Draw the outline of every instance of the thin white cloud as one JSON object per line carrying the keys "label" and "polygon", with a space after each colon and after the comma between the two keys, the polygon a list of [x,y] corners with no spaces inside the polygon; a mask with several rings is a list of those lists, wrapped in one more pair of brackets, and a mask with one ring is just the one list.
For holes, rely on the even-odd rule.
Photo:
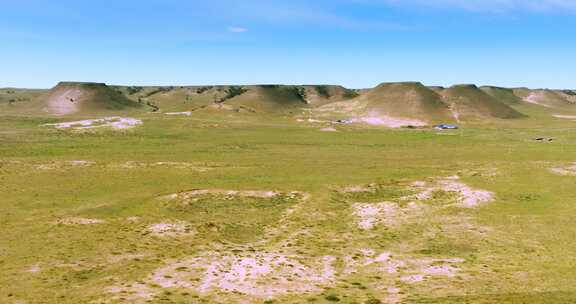
{"label": "thin white cloud", "polygon": [[500,13],[514,11],[549,12],[576,12],[576,0],[352,0],[352,2],[361,3],[380,3],[398,6],[415,6],[430,7],[444,9],[460,9],[479,12],[489,12]]}
{"label": "thin white cloud", "polygon": [[233,26],[235,27],[229,27],[228,30],[229,32],[234,33],[243,33],[248,31],[248,29],[243,27]]}
{"label": "thin white cloud", "polygon": [[257,22],[261,22],[269,24],[294,25],[300,26],[307,25],[314,25],[352,30],[386,30],[390,31],[405,30],[411,29],[412,27],[392,21],[376,19],[368,19],[355,17],[338,11],[336,9],[339,3],[347,3],[352,0],[320,0],[316,1],[302,0],[281,1],[279,0],[222,0],[220,1],[214,1],[219,15],[232,20],[236,20],[250,24]]}

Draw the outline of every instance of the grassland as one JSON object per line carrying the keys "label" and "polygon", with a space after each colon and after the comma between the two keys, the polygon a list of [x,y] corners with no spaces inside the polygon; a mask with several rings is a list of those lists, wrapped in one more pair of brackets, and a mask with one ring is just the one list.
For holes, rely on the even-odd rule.
{"label": "grassland", "polygon": [[[144,125],[128,131],[68,132],[40,126],[65,119],[12,115],[0,116],[0,303],[361,303],[573,303],[576,299],[576,227],[573,223],[576,178],[552,173],[549,168],[566,166],[575,161],[576,141],[573,121],[556,119],[536,106],[526,105],[518,107],[531,118],[466,126],[456,131],[415,130],[338,126],[339,132],[320,132],[321,125],[296,123],[294,118],[225,113],[214,115],[196,113],[190,117],[169,117],[157,114],[138,114]],[[435,191],[432,196],[417,202],[419,208],[409,209],[405,198],[418,193],[411,184],[416,181],[430,182],[457,175],[467,186],[492,192],[494,199],[473,208],[458,208],[455,193]],[[395,218],[368,230],[358,228],[354,210],[355,203],[376,204],[382,202],[398,202]],[[234,274],[234,266],[251,261],[275,268],[271,273],[254,273],[243,280],[222,282],[222,276]],[[196,189],[274,192],[266,195],[227,195],[209,191],[188,202],[164,197]],[[205,265],[214,265],[218,275],[207,281]],[[160,224],[174,234],[167,236],[150,228]],[[554,137],[554,142],[535,142],[533,137]],[[67,120],[94,117],[71,117]]]}

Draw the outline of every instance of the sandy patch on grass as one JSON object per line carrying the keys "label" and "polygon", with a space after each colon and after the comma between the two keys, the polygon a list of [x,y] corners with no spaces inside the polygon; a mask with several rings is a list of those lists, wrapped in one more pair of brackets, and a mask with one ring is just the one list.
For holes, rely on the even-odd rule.
{"label": "sandy patch on grass", "polygon": [[165,115],[174,116],[191,116],[192,114],[192,112],[191,111],[187,111],[185,112],[170,112],[164,113]]}
{"label": "sandy patch on grass", "polygon": [[57,221],[58,224],[74,226],[75,225],[87,225],[102,224],[106,222],[104,220],[87,218],[73,217],[70,218],[64,218]]}
{"label": "sandy patch on grass", "polygon": [[552,168],[548,169],[553,173],[554,173],[566,176],[576,176],[576,163],[574,163],[568,166]]}
{"label": "sandy patch on grass", "polygon": [[112,166],[117,168],[126,169],[151,168],[160,168],[183,169],[188,169],[200,172],[204,172],[212,169],[211,167],[199,165],[197,164],[185,162],[173,162],[171,161],[153,162],[127,161],[127,162],[122,163]]}
{"label": "sandy patch on grass", "polygon": [[300,118],[295,121],[300,122],[317,123],[325,123],[329,122],[329,121],[314,119],[313,118],[303,119]]}
{"label": "sandy patch on grass", "polygon": [[319,130],[322,132],[338,132],[338,130],[332,127],[326,127],[328,128],[323,128]]}
{"label": "sandy patch on grass", "polygon": [[[421,264],[413,269],[406,271],[408,272],[412,272],[412,274],[405,275],[400,278],[401,281],[408,284],[413,284],[421,282],[431,278],[438,277],[442,277],[453,278],[459,273],[461,269],[454,264],[461,263],[461,261],[457,260],[449,261],[451,260],[416,260],[416,265]],[[437,261],[442,261],[447,264],[437,265],[431,265],[432,263],[436,264],[440,263]]]}
{"label": "sandy patch on grass", "polygon": [[418,193],[410,196],[403,197],[402,200],[425,200],[432,199],[435,192],[442,191],[456,194],[456,199],[459,206],[466,208],[476,207],[480,205],[494,200],[494,193],[486,190],[478,189],[473,188],[464,183],[460,182],[458,176],[453,176],[451,177],[442,178],[434,180],[430,183],[420,181],[418,182],[412,183],[412,187],[420,191]]}
{"label": "sandy patch on grass", "polygon": [[136,223],[141,221],[141,217],[137,216],[130,216],[132,217],[127,217],[126,219],[127,221],[132,223]]}
{"label": "sandy patch on grass", "polygon": [[456,193],[458,202],[461,207],[469,208],[478,206],[485,203],[490,202],[494,200],[494,193],[486,190],[475,189],[461,182],[454,180],[447,179],[445,180],[440,180],[441,190],[443,191]]}
{"label": "sandy patch on grass", "polygon": [[434,266],[429,266],[421,270],[425,275],[439,276],[454,277],[459,270],[460,269],[456,267],[451,265],[438,265]]}
{"label": "sandy patch on grass", "polygon": [[151,281],[164,288],[178,287],[192,289],[203,295],[212,291],[233,292],[251,296],[257,298],[269,298],[292,293],[306,293],[320,290],[320,286],[327,284],[334,279],[333,257],[327,256],[308,265],[308,261],[300,257],[274,253],[255,253],[243,255],[225,255],[215,254],[190,259],[172,264],[157,270],[151,275]]}
{"label": "sandy patch on grass", "polygon": [[[233,294],[235,299],[240,300],[242,296],[251,299],[270,299],[280,296],[291,294],[301,294],[321,291],[323,287],[331,285],[335,278],[334,257],[328,256],[312,259],[296,255],[289,255],[278,253],[268,253],[262,252],[233,254],[229,255],[216,252],[211,252],[170,263],[152,272],[143,283],[111,287],[106,291],[113,293],[129,294],[133,300],[139,299],[148,299],[165,288],[175,288],[190,290],[203,296],[208,296],[222,293]],[[153,290],[148,286],[159,286]]]}
{"label": "sandy patch on grass", "polygon": [[[459,207],[464,208],[472,208],[494,200],[494,193],[486,190],[472,188],[466,184],[461,182],[459,176],[452,176],[450,177],[440,178],[429,181],[417,181],[404,185],[395,185],[392,187],[405,187],[407,192],[414,192],[411,194],[397,197],[394,201],[371,203],[358,202],[352,204],[352,214],[356,220],[356,224],[359,229],[366,230],[372,230],[378,226],[395,227],[409,223],[414,221],[423,215],[455,204]],[[354,186],[346,187],[338,192],[346,194],[353,193],[370,193],[375,194],[377,189],[382,186],[373,184],[362,186]],[[450,197],[440,197],[445,203],[443,207],[438,206],[434,207],[423,202],[436,199],[435,193],[449,193],[454,195]]]}
{"label": "sandy patch on grass", "polygon": [[0,159],[0,166],[9,165],[18,165],[23,164],[23,162],[18,160],[12,160],[4,159]]}
{"label": "sandy patch on grass", "polygon": [[395,278],[408,283],[413,283],[422,281],[428,278],[443,277],[447,277],[452,278],[461,271],[459,265],[466,260],[459,258],[416,258],[398,255],[388,252],[378,252],[373,249],[361,249],[351,255],[343,257],[344,267],[343,273],[347,274],[362,273],[378,273],[384,276]]}
{"label": "sandy patch on grass", "polygon": [[265,199],[271,199],[279,197],[282,197],[290,199],[306,199],[309,195],[306,193],[296,191],[288,192],[281,192],[269,190],[234,190],[212,189],[194,189],[196,190],[185,191],[162,197],[162,198],[172,200],[178,200],[184,203],[188,203],[196,201],[207,196],[218,196],[223,197],[226,199],[248,198]]}
{"label": "sandy patch on grass", "polygon": [[380,289],[384,291],[389,290],[390,299],[402,300],[404,291],[397,287],[397,283],[411,284],[443,278],[453,278],[462,272],[460,265],[465,260],[458,258],[421,258],[368,248],[357,249],[351,244],[338,249],[336,254],[320,256],[310,256],[304,253],[298,253],[298,248],[291,247],[294,253],[275,250],[259,250],[253,244],[235,249],[225,246],[214,246],[215,249],[176,260],[167,261],[165,265],[158,268],[137,283],[116,285],[107,289],[109,293],[115,294],[115,298],[130,297],[131,301],[148,300],[162,294],[163,290],[175,290],[197,294],[206,301],[213,300],[229,303],[254,303],[289,295],[315,294],[333,286],[338,282],[360,275],[365,277],[376,276],[381,277]]}
{"label": "sandy patch on grass", "polygon": [[147,257],[151,256],[149,255],[151,254],[135,253],[129,253],[127,254],[122,254],[112,255],[107,258],[107,263],[120,263],[128,261],[131,261]]}
{"label": "sandy patch on grass", "polygon": [[56,161],[48,163],[42,164],[37,165],[36,168],[40,170],[51,170],[64,169],[78,167],[83,168],[92,166],[96,164],[96,163],[92,161],[82,160],[74,160],[70,161]]}
{"label": "sandy patch on grass", "polygon": [[557,118],[564,119],[576,120],[576,115],[561,115],[555,114],[557,115],[553,115],[553,117]]}
{"label": "sandy patch on grass", "polygon": [[157,162],[150,162],[130,161],[119,163],[101,163],[93,161],[83,160],[74,160],[70,161],[54,161],[33,165],[40,170],[59,170],[79,168],[84,168],[98,166],[103,168],[118,169],[129,169],[152,168],[163,168],[187,170],[192,170],[198,172],[205,172],[213,169],[219,165],[214,165],[214,167],[204,164],[199,164],[184,162],[163,161]]}
{"label": "sandy patch on grass", "polygon": [[150,234],[159,237],[173,237],[192,236],[196,234],[196,230],[192,226],[191,224],[183,221],[175,221],[173,222],[169,222],[159,223],[153,224],[148,226],[148,230]]}
{"label": "sandy patch on grass", "polygon": [[390,274],[398,273],[400,267],[406,266],[403,261],[392,258],[392,253],[388,252],[378,253],[378,255],[374,249],[359,249],[357,254],[344,256],[343,260],[344,264],[343,274],[353,274],[365,270],[366,267],[375,267],[374,271]]}
{"label": "sandy patch on grass", "polygon": [[144,283],[133,282],[135,283],[123,283],[113,286],[109,287],[105,289],[106,292],[115,295],[113,298],[114,300],[121,301],[121,303],[145,303],[149,300],[152,299],[157,292],[154,288]]}
{"label": "sandy patch on grass", "polygon": [[130,129],[142,124],[142,121],[134,118],[114,117],[104,117],[106,118],[86,120],[67,122],[60,123],[46,124],[41,126],[50,126],[59,129],[84,130],[100,128],[110,128],[116,130],[123,130]]}
{"label": "sandy patch on grass", "polygon": [[414,275],[407,275],[400,278],[401,281],[410,284],[412,284],[424,281],[424,275],[418,274]]}
{"label": "sandy patch on grass", "polygon": [[378,186],[377,184],[370,184],[366,185],[355,185],[340,187],[334,190],[340,193],[358,193],[371,192],[375,192]]}
{"label": "sandy patch on grass", "polygon": [[27,271],[25,272],[36,274],[34,273],[39,273],[43,270],[42,269],[39,265],[34,265],[29,268],[25,270]]}
{"label": "sandy patch on grass", "polygon": [[414,119],[398,118],[382,115],[376,116],[368,116],[359,118],[354,121],[356,122],[360,122],[376,126],[384,126],[392,128],[399,128],[409,126],[418,126],[420,127],[429,125],[426,122],[419,120]]}
{"label": "sandy patch on grass", "polygon": [[380,203],[355,203],[353,206],[353,213],[357,219],[357,224],[360,229],[366,230],[370,230],[378,225],[393,226],[397,225],[415,216],[423,208],[414,202],[408,203],[406,207],[402,207],[398,204],[393,202],[382,202]]}
{"label": "sandy patch on grass", "polygon": [[[191,252],[189,256],[166,261],[135,284],[117,285],[108,289],[117,298],[129,296],[133,299],[150,300],[168,290],[175,293],[186,292],[199,296],[201,300],[228,303],[259,303],[270,298],[281,302],[284,296],[295,296],[305,298],[307,294],[317,294],[328,288],[337,288],[341,282],[357,282],[379,293],[374,295],[392,302],[400,302],[413,290],[431,287],[438,288],[438,283],[447,284],[446,288],[452,287],[452,279],[466,277],[464,259],[438,256],[424,257],[423,250],[431,248],[427,240],[435,236],[467,238],[470,227],[463,225],[453,229],[452,225],[468,224],[465,209],[449,210],[450,214],[444,213],[446,207],[463,204],[469,193],[451,183],[460,183],[459,177],[431,179],[427,181],[394,183],[393,187],[406,187],[407,192],[400,189],[381,192],[387,196],[397,193],[398,197],[391,201],[351,204],[358,227],[370,229],[382,225],[395,227],[406,223],[427,224],[421,234],[401,240],[385,248],[377,240],[379,232],[360,231],[350,228],[348,232],[326,230],[323,226],[314,224],[325,220],[338,221],[339,212],[318,210],[316,205],[304,203],[304,194],[297,192],[224,190],[199,189],[173,194],[167,198],[190,201],[211,195],[227,197],[233,199],[240,197],[271,199],[293,193],[300,202],[285,210],[280,220],[258,240],[249,244],[214,243]],[[381,185],[371,184],[366,186],[354,186],[344,190],[379,194]],[[427,200],[445,199],[448,204],[428,204]],[[450,192],[455,195],[435,197],[434,191]],[[310,247],[320,243],[324,248],[321,254],[315,253],[318,247]],[[302,222],[302,217],[312,218],[311,222]],[[333,194],[348,193],[336,190]]]}

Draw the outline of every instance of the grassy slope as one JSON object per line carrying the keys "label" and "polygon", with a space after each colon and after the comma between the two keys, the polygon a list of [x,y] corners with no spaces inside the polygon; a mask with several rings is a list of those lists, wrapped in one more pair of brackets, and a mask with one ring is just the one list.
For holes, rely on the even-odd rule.
{"label": "grassy slope", "polygon": [[[467,275],[454,281],[441,281],[435,289],[432,282],[405,288],[407,303],[568,303],[576,299],[575,236],[573,193],[575,178],[552,175],[547,168],[575,161],[576,137],[571,130],[575,122],[552,119],[545,108],[521,104],[518,108],[532,117],[527,119],[507,121],[500,125],[477,125],[452,133],[437,133],[433,131],[402,131],[352,127],[340,133],[318,133],[318,127],[295,125],[293,121],[239,116],[223,120],[210,116],[186,118],[143,117],[145,125],[132,133],[70,134],[37,127],[54,119],[3,116],[0,120],[0,159],[23,162],[21,164],[0,164],[0,182],[2,216],[0,220],[0,303],[25,300],[29,303],[82,303],[103,298],[103,289],[116,279],[126,281],[139,280],[169,259],[183,257],[202,250],[214,242],[242,244],[262,239],[264,227],[274,227],[283,206],[260,209],[215,204],[212,216],[198,216],[197,211],[167,208],[154,199],[159,195],[196,188],[300,190],[311,192],[312,198],[295,219],[298,227],[310,226],[318,235],[313,239],[304,239],[298,246],[310,256],[337,252],[342,246],[381,246],[384,250],[423,252],[466,258]],[[342,186],[376,182],[392,186],[396,180],[413,180],[460,173],[468,184],[496,192],[497,200],[477,210],[463,213],[493,230],[487,238],[473,241],[465,234],[423,239],[421,226],[411,226],[401,231],[383,231],[377,238],[352,238],[344,245],[338,240],[349,232],[358,233],[349,225],[348,204],[353,202],[334,195],[333,189]],[[377,287],[395,283],[359,274],[323,293],[287,297],[276,303],[301,303],[308,298],[324,304],[326,294],[337,294],[342,303],[360,303],[370,297],[382,298],[386,293]],[[166,218],[189,220],[199,227],[214,221],[223,228],[215,233],[201,230],[200,236],[191,240],[161,240],[141,235],[145,226]],[[162,168],[112,169],[107,165],[132,160],[145,161],[184,161],[202,164],[218,164],[217,169],[203,173]],[[37,170],[33,165],[52,161],[79,159],[98,161],[98,166],[50,171]],[[54,224],[58,219],[71,216],[104,219],[108,224],[69,227]],[[146,253],[144,258],[111,264],[108,258],[128,253]],[[168,303],[189,303],[178,289],[160,296]],[[558,139],[549,145],[530,141],[534,136],[551,136]],[[142,223],[127,223],[125,217],[142,216]],[[44,269],[39,274],[24,271],[35,264]],[[498,169],[494,176],[481,173],[490,168]]]}
{"label": "grassy slope", "polygon": [[[132,94],[128,94],[131,92],[124,92],[128,96],[137,100],[139,99],[143,102],[150,102],[153,104],[158,106],[160,111],[165,112],[181,112],[194,110],[213,103],[216,100],[221,97],[224,93],[220,92],[225,88],[214,88],[202,90],[198,93],[199,87],[144,87],[142,90]],[[125,90],[127,88],[121,88]]]}
{"label": "grassy slope", "polygon": [[357,99],[366,102],[366,111],[378,113],[394,117],[422,119],[429,121],[444,121],[448,120],[450,115],[448,109],[438,94],[419,83],[387,83],[379,85]]}
{"label": "grassy slope", "polygon": [[504,118],[519,118],[523,115],[511,108],[502,101],[487,94],[474,85],[457,85],[442,91],[445,101],[453,107],[456,111],[460,113],[460,118],[464,120],[469,119]]}
{"label": "grassy slope", "polygon": [[301,86],[305,93],[307,103],[313,106],[320,106],[325,104],[347,100],[357,97],[358,93],[354,92],[353,90],[347,89],[341,86],[329,85],[307,85],[305,86]]}
{"label": "grassy slope", "polygon": [[292,86],[262,85],[257,86],[246,86],[247,92],[240,95],[224,101],[225,104],[235,106],[243,106],[254,110],[257,112],[282,112],[293,111],[306,106],[306,102],[298,92],[298,87]]}
{"label": "grassy slope", "polygon": [[480,89],[492,97],[505,104],[510,105],[514,105],[518,104],[522,102],[521,98],[514,94],[514,90],[512,89],[498,87],[488,86],[484,86],[480,88]]}
{"label": "grassy slope", "polygon": [[48,90],[34,89],[18,89],[4,88],[0,90],[0,113],[9,114],[7,113],[16,114],[40,114],[44,105],[42,99],[48,92]]}
{"label": "grassy slope", "polygon": [[523,99],[527,99],[530,95],[534,94],[534,102],[549,106],[549,107],[562,108],[568,107],[573,104],[563,93],[558,92],[551,90],[543,89],[537,90],[533,90],[522,88],[517,88],[519,89],[514,89],[514,93],[518,96]]}

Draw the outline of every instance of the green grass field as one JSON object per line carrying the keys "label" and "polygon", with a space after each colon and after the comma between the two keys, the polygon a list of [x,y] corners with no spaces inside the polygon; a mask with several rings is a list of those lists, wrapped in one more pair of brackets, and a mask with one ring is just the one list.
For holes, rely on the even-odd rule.
{"label": "green grass field", "polygon": [[[39,126],[45,123],[76,120],[5,115],[0,118],[0,303],[462,303],[576,303],[576,226],[574,222],[576,177],[551,173],[550,168],[569,166],[576,158],[576,122],[550,118],[529,104],[521,110],[532,118],[466,126],[456,131],[417,130],[338,126],[339,132],[320,132],[322,125],[298,124],[293,118],[236,114],[195,114],[190,117],[169,117],[157,114],[138,114],[144,125],[125,131],[72,132]],[[458,192],[437,189],[424,199],[408,199],[419,192],[412,184],[420,180],[432,186],[450,176],[459,176],[458,183],[493,193],[492,199],[469,209],[458,206]],[[394,210],[380,210],[371,229],[360,229],[356,206],[379,206]],[[182,196],[195,189],[212,190],[195,194],[185,201]],[[531,139],[542,136],[555,138],[553,142],[536,142]],[[270,191],[266,195],[241,191]],[[225,194],[224,190],[237,190],[237,194]]]}

